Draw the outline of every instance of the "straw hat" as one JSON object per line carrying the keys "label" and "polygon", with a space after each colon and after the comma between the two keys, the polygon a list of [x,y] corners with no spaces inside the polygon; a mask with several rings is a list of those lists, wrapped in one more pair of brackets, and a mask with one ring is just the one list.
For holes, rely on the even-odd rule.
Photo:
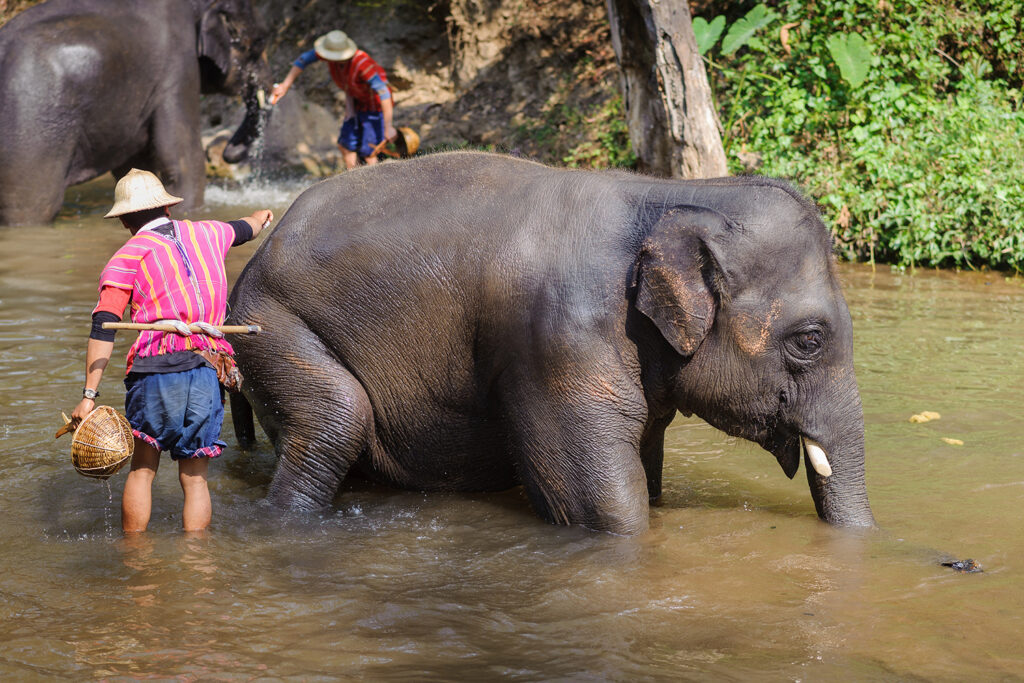
{"label": "straw hat", "polygon": [[333,30],[328,33],[318,38],[314,41],[314,49],[317,55],[325,60],[334,61],[344,61],[350,59],[355,53],[357,49],[356,45],[352,39],[347,34],[340,30]]}
{"label": "straw hat", "polygon": [[133,168],[116,183],[114,195],[115,201],[113,207],[104,217],[111,218],[139,211],[177,204],[184,200],[166,192],[161,182],[156,175],[150,172]]}

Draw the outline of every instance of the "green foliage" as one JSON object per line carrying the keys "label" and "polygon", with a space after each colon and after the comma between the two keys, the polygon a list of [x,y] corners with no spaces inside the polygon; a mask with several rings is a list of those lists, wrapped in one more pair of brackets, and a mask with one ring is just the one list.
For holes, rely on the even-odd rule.
{"label": "green foliage", "polygon": [[726,52],[731,26],[717,56],[712,46],[706,54],[726,133],[725,142],[733,172],[749,171],[752,159],[761,159],[756,172],[793,178],[816,198],[842,252],[849,259],[878,259],[904,266],[998,267],[1024,272],[1024,113],[1021,90],[1024,7],[1013,1],[906,0],[896,3],[873,0],[783,0],[743,18],[739,46]]}
{"label": "green foliage", "polygon": [[597,131],[596,139],[585,141],[575,146],[562,160],[568,167],[597,167],[630,168],[635,167],[637,160],[631,148],[628,126],[625,119],[622,97],[616,97],[594,108],[589,116],[584,118],[588,125],[594,125]]}
{"label": "green foliage", "polygon": [[722,43],[722,51],[723,55],[729,55],[749,43],[756,33],[776,19],[777,15],[761,3],[752,9],[743,17],[735,22],[729,29]]}
{"label": "green foliage", "polygon": [[548,107],[539,118],[529,119],[514,129],[511,138],[513,147],[521,146],[528,150],[549,150],[547,154],[538,154],[539,158],[551,162],[559,160],[568,167],[579,168],[634,168],[637,160],[632,151],[622,98],[616,96],[607,100],[579,108],[563,103]]}
{"label": "green foliage", "polygon": [[710,23],[701,17],[695,17],[692,22],[699,53],[703,55],[715,45],[720,37],[724,29],[726,21],[725,16],[717,16]]}
{"label": "green foliage", "polygon": [[863,83],[867,75],[872,55],[870,47],[859,33],[850,34],[838,33],[830,36],[826,43],[829,52],[835,62],[839,67],[841,75],[852,87],[857,88]]}

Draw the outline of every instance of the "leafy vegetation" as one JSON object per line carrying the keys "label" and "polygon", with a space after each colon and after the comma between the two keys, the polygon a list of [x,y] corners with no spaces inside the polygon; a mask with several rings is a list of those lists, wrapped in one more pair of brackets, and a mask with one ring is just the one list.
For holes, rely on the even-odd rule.
{"label": "leafy vegetation", "polygon": [[706,59],[724,126],[726,147],[733,172],[751,171],[792,178],[818,199],[843,255],[850,259],[884,260],[902,266],[993,267],[1024,271],[1024,113],[1022,105],[1024,10],[1016,0],[908,0],[898,3],[877,0],[783,1],[758,5],[731,23],[721,16],[693,20],[698,45]]}

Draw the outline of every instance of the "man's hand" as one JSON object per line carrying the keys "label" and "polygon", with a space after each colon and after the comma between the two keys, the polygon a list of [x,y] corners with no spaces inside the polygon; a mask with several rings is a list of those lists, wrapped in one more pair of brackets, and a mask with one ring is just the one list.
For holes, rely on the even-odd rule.
{"label": "man's hand", "polygon": [[274,105],[287,93],[290,84],[284,83],[275,83],[272,88],[268,101],[270,105]]}
{"label": "man's hand", "polygon": [[71,417],[72,423],[76,428],[85,417],[95,409],[95,399],[83,398],[82,399],[73,411]]}
{"label": "man's hand", "polygon": [[387,125],[385,132],[385,136],[387,140],[392,141],[396,140],[398,136],[398,131],[391,125]]}
{"label": "man's hand", "polygon": [[253,231],[254,238],[264,229],[270,225],[274,217],[272,211],[264,209],[256,211],[251,215],[242,219],[249,223]]}

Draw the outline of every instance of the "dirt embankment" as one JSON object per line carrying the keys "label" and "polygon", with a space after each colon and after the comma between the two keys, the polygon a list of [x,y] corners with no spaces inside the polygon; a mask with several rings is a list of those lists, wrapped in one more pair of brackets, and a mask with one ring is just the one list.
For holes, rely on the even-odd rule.
{"label": "dirt embankment", "polygon": [[[342,29],[386,69],[396,99],[396,125],[410,126],[419,132],[424,150],[469,147],[510,151],[547,162],[580,165],[598,163],[610,143],[608,127],[618,115],[619,86],[604,0],[457,0],[433,2],[418,0],[381,0],[362,3],[339,3],[332,0],[280,2],[257,0],[256,4],[273,33],[266,52],[276,81],[283,79],[297,55],[311,48],[316,37],[334,28]],[[272,114],[267,137],[266,163],[275,168],[300,165],[313,174],[333,173],[339,163],[334,145],[345,102],[323,64],[309,66]],[[208,143],[220,138],[242,117],[238,103],[206,98]]]}

